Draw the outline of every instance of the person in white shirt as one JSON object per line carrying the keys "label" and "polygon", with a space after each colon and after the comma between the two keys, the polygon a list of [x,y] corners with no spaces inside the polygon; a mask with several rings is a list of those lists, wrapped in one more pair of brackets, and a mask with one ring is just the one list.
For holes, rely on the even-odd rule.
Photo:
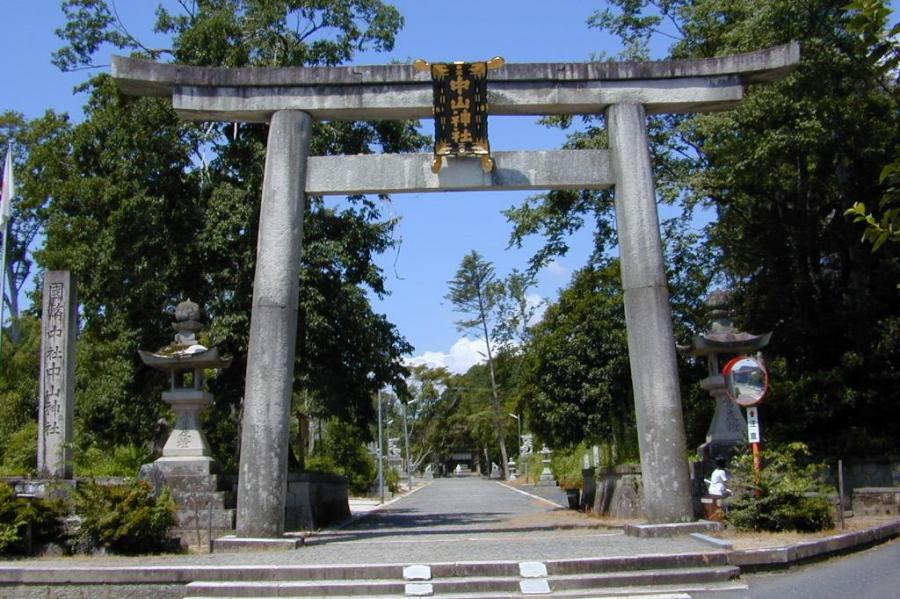
{"label": "person in white shirt", "polygon": [[725,468],[726,462],[725,457],[717,457],[715,460],[716,467],[713,472],[709,481],[708,494],[714,497],[720,498],[724,497],[730,493],[726,486],[731,477]]}

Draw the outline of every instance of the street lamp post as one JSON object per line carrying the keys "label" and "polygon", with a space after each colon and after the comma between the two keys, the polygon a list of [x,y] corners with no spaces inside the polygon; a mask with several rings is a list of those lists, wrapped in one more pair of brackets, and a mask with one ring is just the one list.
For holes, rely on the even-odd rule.
{"label": "street lamp post", "polygon": [[381,390],[379,389],[377,394],[378,406],[378,443],[377,447],[378,465],[378,475],[380,495],[380,500],[383,505],[384,501],[384,483],[383,460],[383,444],[382,421],[382,399]]}
{"label": "street lamp post", "polygon": [[520,416],[516,414],[510,413],[508,415],[513,418],[517,421],[518,428],[518,432],[517,443],[518,447],[521,448],[522,440],[522,425]]}

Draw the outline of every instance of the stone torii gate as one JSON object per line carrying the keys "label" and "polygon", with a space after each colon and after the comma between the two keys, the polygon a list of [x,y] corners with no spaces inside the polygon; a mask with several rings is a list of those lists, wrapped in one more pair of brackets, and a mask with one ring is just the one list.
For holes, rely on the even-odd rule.
{"label": "stone torii gate", "polygon": [[268,145],[262,194],[242,432],[236,533],[239,538],[277,538],[283,534],[287,460],[305,195],[337,195],[462,190],[594,189],[615,186],[615,202],[632,382],[634,390],[647,519],[655,524],[693,520],[674,339],[645,120],[646,114],[702,112],[730,109],[742,100],[746,85],[779,80],[799,62],[799,45],[792,43],[756,52],[694,61],[510,64],[488,74],[489,115],[607,114],[610,150],[515,151],[494,153],[494,171],[485,174],[478,160],[452,159],[438,174],[431,171],[432,154],[373,155],[308,157],[313,120],[386,120],[431,118],[433,114],[431,77],[409,65],[290,68],[221,68],[185,66],[114,57],[111,71],[121,90],[126,94],[170,97],[175,111],[185,120],[269,123]]}

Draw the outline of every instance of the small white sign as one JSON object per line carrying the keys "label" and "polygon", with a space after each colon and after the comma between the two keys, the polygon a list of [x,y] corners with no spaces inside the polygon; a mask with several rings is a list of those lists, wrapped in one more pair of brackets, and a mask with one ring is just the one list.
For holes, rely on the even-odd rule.
{"label": "small white sign", "polygon": [[760,443],[760,432],[758,426],[748,426],[748,442],[753,443]]}
{"label": "small white sign", "polygon": [[754,407],[747,407],[748,442],[753,443],[759,443],[761,439],[760,428],[758,414],[758,408]]}
{"label": "small white sign", "polygon": [[758,418],[758,408],[754,407],[749,407],[751,408],[747,408],[747,419],[748,425],[759,425]]}

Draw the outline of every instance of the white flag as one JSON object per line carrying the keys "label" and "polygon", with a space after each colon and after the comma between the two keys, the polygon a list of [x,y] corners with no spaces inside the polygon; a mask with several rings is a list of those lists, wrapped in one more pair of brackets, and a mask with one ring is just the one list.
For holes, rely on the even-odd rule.
{"label": "white flag", "polygon": [[13,176],[11,148],[8,148],[3,172],[2,189],[2,198],[0,198],[0,227],[4,227],[10,218],[11,204],[15,192]]}

